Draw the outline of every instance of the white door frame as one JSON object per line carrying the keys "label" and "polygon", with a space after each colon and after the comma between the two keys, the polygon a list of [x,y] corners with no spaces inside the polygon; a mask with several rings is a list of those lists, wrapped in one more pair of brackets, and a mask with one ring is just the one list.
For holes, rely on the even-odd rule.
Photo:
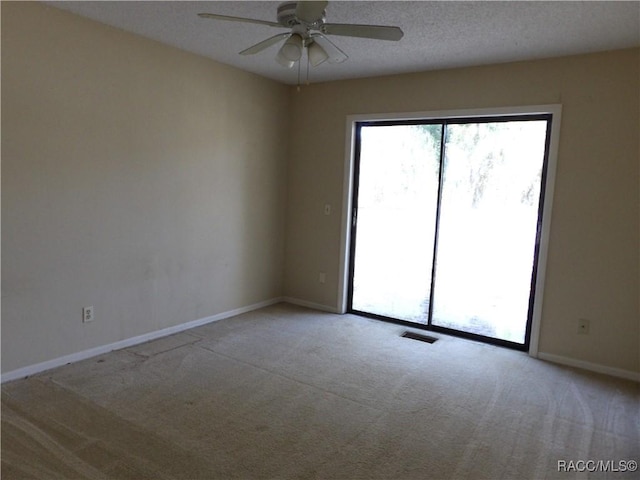
{"label": "white door frame", "polygon": [[537,114],[552,114],[551,135],[548,154],[540,243],[538,258],[537,273],[529,350],[528,354],[537,358],[544,291],[555,181],[562,108],[560,104],[541,105],[441,111],[374,114],[357,114],[346,116],[346,136],[341,227],[341,236],[337,311],[344,314],[347,310],[349,273],[349,251],[351,231],[354,156],[356,123],[368,121],[386,121],[452,119],[459,118]]}

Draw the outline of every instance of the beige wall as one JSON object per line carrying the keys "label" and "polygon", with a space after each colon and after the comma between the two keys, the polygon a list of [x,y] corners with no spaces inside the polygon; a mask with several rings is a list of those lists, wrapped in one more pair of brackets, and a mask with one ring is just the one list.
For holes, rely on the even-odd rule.
{"label": "beige wall", "polygon": [[[629,50],[548,60],[317,84],[292,93],[292,114],[293,130],[289,176],[285,295],[335,308],[337,304],[340,237],[340,215],[323,216],[324,203],[333,204],[336,213],[343,201],[343,173],[345,158],[345,119],[351,114],[447,110],[560,103],[563,107],[547,274],[540,337],[540,351],[577,360],[635,372],[640,371],[639,264],[639,212],[640,50]],[[581,336],[576,333],[578,317],[591,319],[590,334]],[[326,284],[318,283],[319,271],[327,272]]]}
{"label": "beige wall", "polygon": [[[283,295],[335,308],[337,298],[346,116],[350,114],[440,110],[562,103],[563,115],[540,344],[543,352],[638,372],[640,335],[639,292],[639,126],[639,49],[550,60],[311,85],[299,91],[42,5],[2,3],[2,372],[8,371]],[[96,322],[82,325],[81,307],[94,305]],[[576,335],[576,319],[592,319],[590,335]],[[333,204],[333,215],[322,214],[325,202]],[[318,271],[327,272],[327,283],[318,284]]]}
{"label": "beige wall", "polygon": [[[4,372],[281,296],[282,292],[289,91],[282,85],[43,5],[2,3],[2,368]],[[95,307],[96,320],[90,324],[81,324],[83,305]]]}

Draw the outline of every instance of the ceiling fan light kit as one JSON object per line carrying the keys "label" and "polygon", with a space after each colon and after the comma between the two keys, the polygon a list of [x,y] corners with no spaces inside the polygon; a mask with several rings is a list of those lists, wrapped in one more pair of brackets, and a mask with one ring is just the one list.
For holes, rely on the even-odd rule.
{"label": "ceiling fan light kit", "polygon": [[332,63],[341,63],[348,58],[344,52],[328,39],[326,35],[331,35],[364,38],[378,40],[399,41],[404,35],[401,29],[395,26],[388,26],[353,24],[340,24],[326,23],[326,13],[327,1],[289,1],[279,4],[277,10],[277,22],[248,18],[228,16],[210,13],[199,13],[198,17],[220,20],[249,23],[279,28],[288,28],[289,32],[279,33],[240,52],[243,55],[254,55],[279,42],[286,39],[276,55],[276,61],[281,65],[287,68],[292,68],[296,62],[300,61],[305,49],[307,54],[308,63],[315,67],[325,62]]}
{"label": "ceiling fan light kit", "polygon": [[276,56],[276,61],[282,66],[289,69],[293,68],[295,61],[288,60],[288,59],[284,57],[281,51],[280,50]]}
{"label": "ceiling fan light kit", "polygon": [[281,48],[279,53],[286,59],[293,62],[297,61],[301,58],[302,54],[302,50],[304,42],[303,38],[297,33],[293,33],[285,42]]}
{"label": "ceiling fan light kit", "polygon": [[316,42],[313,40],[307,48],[307,52],[309,60],[312,66],[316,67],[329,59],[329,57],[325,50]]}

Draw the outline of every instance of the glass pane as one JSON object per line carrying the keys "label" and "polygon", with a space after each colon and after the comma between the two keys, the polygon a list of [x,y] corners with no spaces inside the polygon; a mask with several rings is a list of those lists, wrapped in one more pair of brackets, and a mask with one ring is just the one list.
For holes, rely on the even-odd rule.
{"label": "glass pane", "polygon": [[361,126],[357,232],[354,269],[352,309],[419,323],[427,323],[435,231],[441,133],[441,125],[396,125],[392,126]]}
{"label": "glass pane", "polygon": [[438,247],[435,273],[432,324],[524,344],[530,293],[547,122],[543,120],[448,125],[446,138]]}

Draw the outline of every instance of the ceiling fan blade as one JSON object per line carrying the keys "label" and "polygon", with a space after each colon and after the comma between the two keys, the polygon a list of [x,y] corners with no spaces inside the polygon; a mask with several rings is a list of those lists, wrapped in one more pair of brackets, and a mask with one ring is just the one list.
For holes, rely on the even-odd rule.
{"label": "ceiling fan blade", "polygon": [[357,24],[330,24],[332,23],[323,25],[322,30],[324,34],[365,38],[384,40],[395,41],[399,40],[405,35],[399,27],[393,26],[361,25]]}
{"label": "ceiling fan blade", "polygon": [[319,33],[315,33],[310,35],[313,40],[319,44],[324,50],[328,56],[328,63],[341,63],[348,59],[347,55],[325,36]]}
{"label": "ceiling fan blade", "polygon": [[258,53],[262,51],[272,45],[279,42],[284,38],[290,36],[290,33],[286,32],[275,35],[252,46],[238,53],[242,55],[250,55]]}
{"label": "ceiling fan blade", "polygon": [[325,9],[328,3],[327,1],[298,1],[295,14],[298,20],[308,23],[313,23],[322,18]]}
{"label": "ceiling fan blade", "polygon": [[285,28],[278,23],[264,20],[246,18],[214,14],[210,13],[199,13],[198,16],[202,18],[206,18],[238,22],[249,23],[271,26],[276,27]]}

